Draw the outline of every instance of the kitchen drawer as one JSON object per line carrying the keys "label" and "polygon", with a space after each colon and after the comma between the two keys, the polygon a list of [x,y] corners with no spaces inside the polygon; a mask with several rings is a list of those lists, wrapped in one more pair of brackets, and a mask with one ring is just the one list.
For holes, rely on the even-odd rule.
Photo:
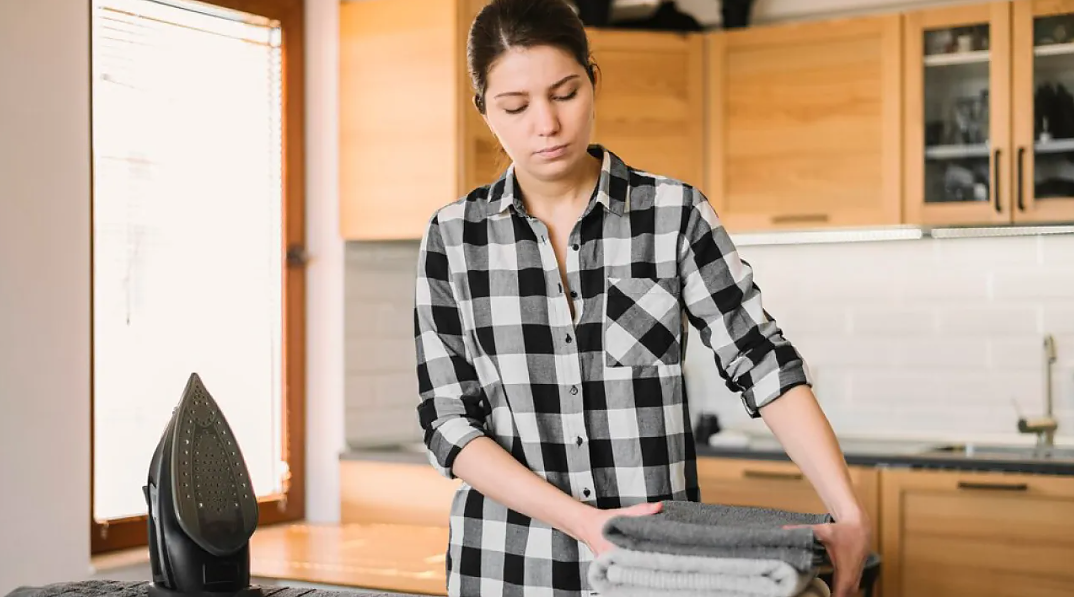
{"label": "kitchen drawer", "polygon": [[1033,595],[1043,597],[1074,595],[1074,513],[1074,478],[997,473],[970,473],[946,471],[883,471],[881,489],[884,572],[882,576],[885,596],[958,597],[987,594],[998,597]]}
{"label": "kitchen drawer", "polygon": [[[809,481],[794,462],[705,457],[698,457],[698,477],[702,502],[784,509],[791,511],[813,513],[824,513],[829,511]],[[873,523],[874,548],[880,546],[877,535],[878,511],[878,471],[871,467],[850,466],[851,481]]]}

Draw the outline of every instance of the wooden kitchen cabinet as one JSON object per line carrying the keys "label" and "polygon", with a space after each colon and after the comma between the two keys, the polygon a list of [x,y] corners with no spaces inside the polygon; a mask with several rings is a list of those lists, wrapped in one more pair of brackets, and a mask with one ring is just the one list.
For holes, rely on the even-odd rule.
{"label": "wooden kitchen cabinet", "polygon": [[905,24],[905,160],[905,211],[908,222],[927,225],[972,224],[983,225],[1004,223],[1010,220],[1011,159],[1010,132],[1010,84],[1010,7],[1008,2],[983,3],[907,13]]}
{"label": "wooden kitchen cabinet", "polygon": [[[1012,3],[1012,119],[1016,178],[1012,214],[1014,223],[1074,222],[1074,88],[1074,0],[1019,0]],[[1040,91],[1050,89],[1054,85],[1061,99],[1054,101]]]}
{"label": "wooden kitchen cabinet", "polygon": [[633,167],[653,173],[678,179],[699,187],[703,184],[704,158],[704,39],[700,34],[592,29],[588,33],[593,57],[598,66],[599,74],[595,111],[594,140],[604,145]]}
{"label": "wooden kitchen cabinet", "polygon": [[1053,476],[998,473],[888,469],[881,473],[882,590],[885,597],[1023,597],[1066,597],[1074,593],[1074,478]]}
{"label": "wooden kitchen cabinet", "polygon": [[[342,237],[348,240],[419,239],[433,212],[479,186],[494,181],[510,163],[472,103],[472,91],[466,67],[465,47],[470,24],[487,0],[365,0],[340,4],[340,224]],[[703,165],[703,43],[699,35],[638,31],[590,30],[591,51],[601,70],[592,140],[603,143],[632,165],[700,185]]]}
{"label": "wooden kitchen cabinet", "polygon": [[[905,214],[908,223],[927,225],[990,225],[1074,221],[1074,101],[1069,94],[1074,90],[1074,0],[1028,0],[962,5],[906,13],[904,47],[906,129],[904,151]],[[1059,90],[1051,100],[1037,93],[1054,87]]]}
{"label": "wooden kitchen cabinet", "polygon": [[[365,0],[340,3],[339,169],[340,232],[346,240],[419,239],[433,211],[463,195],[463,189],[492,168],[485,163],[473,163],[480,130],[466,114],[472,112],[465,72],[465,41],[469,24],[481,5],[475,0]],[[492,156],[479,154],[487,162]]]}
{"label": "wooden kitchen cabinet", "polygon": [[[702,502],[746,506],[773,508],[806,513],[824,513],[829,512],[810,482],[794,462],[710,457],[702,456],[697,459],[698,478]],[[874,467],[850,466],[851,481],[873,523],[874,551],[879,549],[878,527],[879,523],[878,480],[879,473]]]}
{"label": "wooden kitchen cabinet", "polygon": [[901,223],[901,139],[902,133],[901,14],[883,15],[753,27],[707,34],[707,170],[704,190],[729,231],[884,225]]}

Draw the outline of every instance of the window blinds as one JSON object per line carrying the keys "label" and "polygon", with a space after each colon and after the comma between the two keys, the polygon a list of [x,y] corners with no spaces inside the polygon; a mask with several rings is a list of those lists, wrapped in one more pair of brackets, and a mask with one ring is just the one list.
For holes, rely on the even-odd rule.
{"label": "window blinds", "polygon": [[283,245],[281,35],[276,23],[199,3],[146,0],[95,0],[93,7],[93,261],[94,441],[95,519],[103,520],[146,513],[142,492],[150,457],[191,372],[197,372],[222,408],[237,437],[258,495],[278,492],[285,465],[281,462]]}

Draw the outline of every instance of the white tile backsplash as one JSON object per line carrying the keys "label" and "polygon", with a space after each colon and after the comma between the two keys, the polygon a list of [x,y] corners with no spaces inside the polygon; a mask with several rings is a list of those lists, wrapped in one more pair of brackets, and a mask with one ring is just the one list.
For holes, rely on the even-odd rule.
{"label": "white tile backsplash", "polygon": [[917,337],[935,335],[937,327],[936,309],[913,307],[879,306],[866,305],[848,309],[851,323],[850,327],[854,333],[865,336],[902,337],[906,336]]}
{"label": "white tile backsplash", "polygon": [[1074,300],[1074,267],[1068,266],[1040,267],[1024,270],[1003,270],[992,273],[991,278],[993,289],[993,295],[996,300],[1036,300],[1045,299]]}
{"label": "white tile backsplash", "polygon": [[[770,313],[779,321],[788,338],[802,350],[818,380],[816,394],[839,434],[912,436],[1008,436],[1015,440],[1017,414],[1039,415],[1044,401],[1043,333],[1054,333],[1060,353],[1053,378],[1055,411],[1060,420],[1059,436],[1074,437],[1074,236],[1043,236],[1039,237],[973,238],[848,244],[740,247],[740,254],[753,265]],[[738,399],[726,389],[710,364],[712,355],[698,342],[693,342],[687,358],[687,384],[691,402],[716,414],[730,426],[748,423]]]}
{"label": "white tile backsplash", "polygon": [[972,306],[948,304],[937,308],[937,331],[941,336],[958,337],[976,337],[980,338],[1016,336],[1030,333],[1038,335],[1042,333],[1041,317],[1042,307],[1038,305],[1025,305],[1005,307],[1001,306]]}
{"label": "white tile backsplash", "polygon": [[386,242],[382,243],[348,243],[346,248],[345,319],[345,368],[346,440],[352,446],[416,441],[422,438],[415,408],[418,402],[413,331],[413,293],[418,244],[414,242]]}
{"label": "white tile backsplash", "polygon": [[[816,393],[837,432],[858,435],[953,436],[991,434],[1014,437],[1018,410],[1027,415],[1039,415],[1044,401],[1043,333],[1054,333],[1059,355],[1053,378],[1054,402],[1062,436],[1074,437],[1074,236],[952,239],[894,242],[740,247],[740,254],[752,264],[768,310],[804,354],[817,381]],[[417,440],[421,437],[414,408],[418,402],[414,363],[412,304],[417,242],[348,244],[346,266],[346,426],[351,445]],[[692,329],[686,367],[688,392],[695,414],[700,410],[715,411],[726,425],[747,422],[740,398],[727,391],[698,335]]]}
{"label": "white tile backsplash", "polygon": [[1049,301],[1042,306],[1043,314],[1043,328],[1058,334],[1069,334],[1074,335],[1074,301],[1063,302],[1055,301]]}
{"label": "white tile backsplash", "polygon": [[[1042,262],[1042,238],[1037,236],[1004,238],[997,242],[997,238],[962,238],[930,240],[926,242],[935,246],[936,261],[944,264],[945,269],[965,271],[994,271],[998,269],[1015,269],[1034,268]],[[983,254],[988,257],[982,259]]]}

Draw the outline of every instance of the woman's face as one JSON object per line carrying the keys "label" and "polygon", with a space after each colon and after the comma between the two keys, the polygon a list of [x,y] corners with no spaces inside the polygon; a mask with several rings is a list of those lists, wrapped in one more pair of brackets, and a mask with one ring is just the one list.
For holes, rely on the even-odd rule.
{"label": "woman's face", "polygon": [[556,180],[571,172],[586,155],[593,121],[593,87],[583,67],[565,51],[551,46],[510,49],[493,62],[487,77],[485,120],[511,159],[531,176],[541,180]]}

